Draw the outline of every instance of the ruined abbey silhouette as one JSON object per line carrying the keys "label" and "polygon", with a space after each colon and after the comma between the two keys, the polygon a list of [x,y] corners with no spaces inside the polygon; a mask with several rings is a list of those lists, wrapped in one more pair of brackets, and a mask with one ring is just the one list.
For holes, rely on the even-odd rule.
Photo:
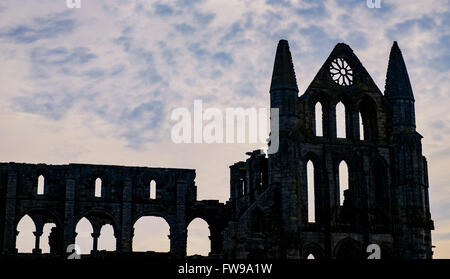
{"label": "ruined abbey silhouette", "polygon": [[[209,257],[222,258],[281,258],[304,259],[312,256],[316,258],[367,258],[366,247],[371,244],[380,245],[382,258],[432,258],[431,231],[434,225],[430,215],[427,162],[422,153],[421,136],[416,130],[413,92],[401,51],[395,41],[390,52],[384,95],[379,89],[350,47],[342,43],[337,44],[304,93],[300,97],[288,42],[282,39],[277,47],[270,91],[270,108],[279,108],[279,148],[277,153],[266,156],[259,151],[248,152],[249,159],[230,165],[230,199],[224,204],[214,200],[197,200],[195,170],[179,169],[78,164],[60,165],[10,163],[0,163],[0,250],[3,255],[16,255],[17,224],[27,214],[36,225],[34,254],[40,254],[40,237],[45,223],[55,223],[49,238],[52,254],[67,257],[66,248],[75,242],[75,226],[84,216],[93,226],[93,252],[97,250],[98,239],[102,225],[109,224],[113,226],[118,254],[132,253],[133,225],[141,216],[156,216],[164,218],[170,226],[170,257],[186,257],[187,227],[194,218],[201,218],[209,224],[211,247]],[[151,196],[150,181],[156,182],[156,196]],[[338,119],[337,106],[345,111],[343,120]],[[96,180],[101,182],[101,187],[95,192]],[[348,180],[343,182],[343,172],[347,172]],[[340,131],[339,120],[346,127]]]}

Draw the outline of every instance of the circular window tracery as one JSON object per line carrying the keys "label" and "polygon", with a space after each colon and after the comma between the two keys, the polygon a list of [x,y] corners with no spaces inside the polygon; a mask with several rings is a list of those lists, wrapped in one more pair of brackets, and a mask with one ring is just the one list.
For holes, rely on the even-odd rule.
{"label": "circular window tracery", "polygon": [[353,82],[353,70],[343,58],[336,58],[331,62],[330,67],[330,75],[333,81],[342,86],[348,86],[352,84]]}

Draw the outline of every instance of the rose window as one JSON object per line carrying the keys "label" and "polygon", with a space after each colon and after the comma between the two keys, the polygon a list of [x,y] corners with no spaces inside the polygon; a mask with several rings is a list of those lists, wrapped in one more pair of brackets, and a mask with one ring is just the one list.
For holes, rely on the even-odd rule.
{"label": "rose window", "polygon": [[353,70],[343,58],[336,58],[331,62],[330,67],[330,74],[333,81],[342,86],[348,86],[352,84],[353,82]]}

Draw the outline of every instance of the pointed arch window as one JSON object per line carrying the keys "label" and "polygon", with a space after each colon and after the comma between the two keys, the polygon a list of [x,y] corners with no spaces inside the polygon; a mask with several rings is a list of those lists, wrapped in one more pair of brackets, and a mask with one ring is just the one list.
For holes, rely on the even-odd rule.
{"label": "pointed arch window", "polygon": [[377,137],[377,111],[376,104],[371,98],[365,97],[360,103],[358,107],[359,112],[360,124],[360,139],[367,141],[375,141]]}
{"label": "pointed arch window", "polygon": [[349,176],[347,163],[345,161],[341,161],[339,165],[339,195],[340,193],[339,200],[339,205],[343,207],[345,196],[344,194],[349,187]]}
{"label": "pointed arch window", "polygon": [[311,160],[307,162],[307,173],[306,171],[307,179],[307,187],[308,207],[308,222],[310,223],[314,223],[315,221],[315,184],[314,169],[314,165]]}
{"label": "pointed arch window", "polygon": [[323,136],[323,111],[322,104],[319,102],[317,102],[315,106],[315,135],[319,137],[319,136]]}
{"label": "pointed arch window", "polygon": [[37,194],[38,195],[44,195],[45,191],[45,177],[43,175],[39,175],[38,179]]}
{"label": "pointed arch window", "polygon": [[101,197],[102,195],[102,182],[101,178],[97,178],[95,181],[95,197]]}
{"label": "pointed arch window", "polygon": [[155,180],[151,180],[150,183],[150,194],[149,198],[152,199],[156,199],[156,182]]}
{"label": "pointed arch window", "polygon": [[346,109],[343,103],[341,102],[339,102],[336,106],[336,132],[337,138],[346,138]]}

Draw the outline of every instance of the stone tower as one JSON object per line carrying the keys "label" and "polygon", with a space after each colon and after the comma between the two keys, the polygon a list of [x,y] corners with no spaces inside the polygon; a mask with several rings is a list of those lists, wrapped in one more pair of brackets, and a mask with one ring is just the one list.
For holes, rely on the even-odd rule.
{"label": "stone tower", "polygon": [[[433,227],[429,207],[427,165],[421,149],[421,136],[416,132],[413,93],[402,55],[396,41],[391,50],[384,94],[383,95],[350,47],[342,43],[337,44],[304,93],[299,97],[295,73],[288,42],[281,39],[277,48],[270,91],[270,107],[279,109],[279,148],[277,153],[271,154],[267,158],[258,151],[247,153],[251,158],[230,166],[230,198],[229,205],[232,219],[224,233],[224,256],[231,258],[308,258],[368,258],[367,248],[371,243],[380,246],[382,258],[432,258],[431,231]],[[308,164],[313,167],[311,172],[306,171]],[[338,106],[344,110],[337,111]]]}

